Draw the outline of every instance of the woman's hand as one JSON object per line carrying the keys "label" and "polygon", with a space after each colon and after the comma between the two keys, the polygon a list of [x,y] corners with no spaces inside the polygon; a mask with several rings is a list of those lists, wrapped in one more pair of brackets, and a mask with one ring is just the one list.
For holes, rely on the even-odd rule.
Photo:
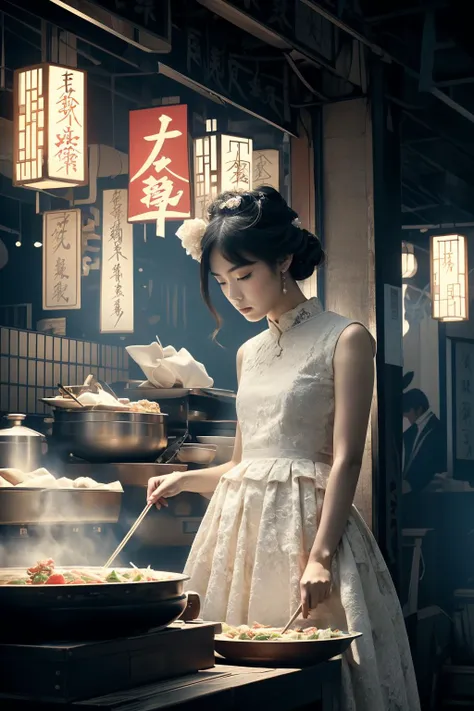
{"label": "woman's hand", "polygon": [[164,506],[168,506],[166,499],[175,496],[184,491],[185,483],[184,473],[178,472],[174,472],[167,475],[150,478],[148,482],[147,493],[147,500],[148,504],[155,504],[158,509]]}
{"label": "woman's hand", "polygon": [[330,561],[326,564],[315,561],[309,561],[304,572],[300,582],[300,586],[303,618],[307,618],[311,610],[316,608],[322,602],[329,597],[331,589],[331,576]]}

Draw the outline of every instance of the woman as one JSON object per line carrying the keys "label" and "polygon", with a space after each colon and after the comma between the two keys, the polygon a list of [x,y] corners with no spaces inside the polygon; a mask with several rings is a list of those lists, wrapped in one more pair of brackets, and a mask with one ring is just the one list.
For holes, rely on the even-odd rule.
{"label": "woman", "polygon": [[204,301],[218,319],[209,296],[209,273],[217,280],[226,298],[250,322],[268,319],[268,329],[246,342],[237,353],[238,392],[237,409],[239,422],[232,461],[212,468],[150,479],[147,500],[160,506],[182,491],[213,494],[184,570],[190,577],[189,586],[203,597],[203,617],[235,625],[256,623],[283,626],[302,601],[304,618],[325,627],[330,625],[363,632],[343,663],[344,707],[347,711],[418,711],[419,701],[404,621],[394,586],[374,538],[352,504],[364,450],[373,390],[374,341],[363,326],[332,312],[323,312],[318,299],[306,299],[296,283],[310,276],[324,258],[319,239],[300,227],[295,214],[276,190],[264,188],[248,193],[224,193],[210,207],[208,225],[191,219],[177,233],[190,254],[201,261],[201,288]]}

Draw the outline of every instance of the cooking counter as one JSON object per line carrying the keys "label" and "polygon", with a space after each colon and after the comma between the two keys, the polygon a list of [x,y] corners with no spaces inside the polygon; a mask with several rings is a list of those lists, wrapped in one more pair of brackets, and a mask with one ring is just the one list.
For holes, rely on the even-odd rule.
{"label": "cooking counter", "polygon": [[[219,663],[215,668],[178,678],[111,694],[97,698],[66,704],[25,702],[8,700],[8,709],[12,711],[110,711],[159,711],[178,708],[184,711],[237,711],[270,708],[274,711],[302,711],[307,708],[313,711],[339,711],[339,697],[341,681],[341,661],[339,657],[327,662],[301,669],[229,666]],[[0,704],[7,703],[5,699],[0,695]]]}

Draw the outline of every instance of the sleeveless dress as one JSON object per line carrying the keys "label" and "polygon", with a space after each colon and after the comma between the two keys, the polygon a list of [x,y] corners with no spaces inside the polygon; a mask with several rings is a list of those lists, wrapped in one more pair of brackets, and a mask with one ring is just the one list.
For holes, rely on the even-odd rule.
{"label": "sleeveless dress", "polygon": [[[236,408],[242,434],[243,460],[222,477],[213,495],[194,542],[184,572],[191,577],[186,589],[197,591],[203,601],[202,617],[236,625],[258,623],[282,627],[300,603],[299,583],[316,534],[326,486],[331,467],[334,418],[334,391],[333,358],[338,338],[352,321],[334,313],[324,311],[314,297],[281,317],[278,324],[269,321],[269,329],[245,343]],[[418,693],[404,620],[396,591],[376,541],[354,506],[332,564],[333,590],[329,600],[316,608],[309,623],[363,632],[343,659],[343,711],[420,711]]]}

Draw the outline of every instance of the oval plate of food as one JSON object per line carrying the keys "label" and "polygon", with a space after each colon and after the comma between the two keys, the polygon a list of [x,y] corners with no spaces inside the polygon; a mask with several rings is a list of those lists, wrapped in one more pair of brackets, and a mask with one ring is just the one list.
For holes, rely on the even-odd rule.
{"label": "oval plate of food", "polygon": [[272,665],[289,665],[293,666],[315,664],[328,660],[346,651],[352,642],[359,637],[361,633],[311,627],[291,630],[281,636],[281,629],[266,627],[257,624],[252,627],[243,625],[239,627],[232,627],[224,623],[222,627],[222,633],[215,636],[215,646],[216,652],[231,662]]}

